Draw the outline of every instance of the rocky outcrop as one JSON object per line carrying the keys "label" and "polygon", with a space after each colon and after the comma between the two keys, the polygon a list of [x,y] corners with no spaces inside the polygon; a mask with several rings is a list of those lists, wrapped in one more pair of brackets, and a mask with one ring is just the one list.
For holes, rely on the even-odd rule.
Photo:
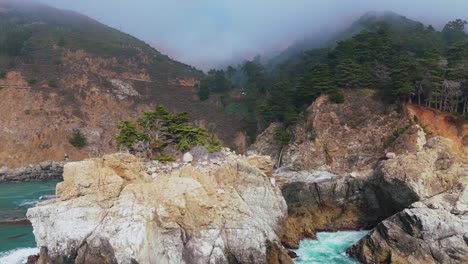
{"label": "rocky outcrop", "polygon": [[328,231],[349,230],[368,229],[374,226],[385,217],[373,188],[365,179],[338,176],[325,172],[308,173],[302,172],[300,173],[280,173],[286,178],[281,180],[286,181],[282,187],[282,192],[288,205],[288,218],[282,231],[282,241],[284,245],[290,248],[297,248],[301,239],[306,237],[315,238],[316,231]]}
{"label": "rocky outcrop", "polygon": [[457,161],[454,155],[452,147],[452,140],[441,137],[436,137],[428,140],[422,149],[415,152],[398,155],[395,158],[382,161],[377,168],[375,175],[372,181],[383,207],[387,211],[387,215],[391,215],[402,210],[414,202],[426,199],[453,188],[460,178],[465,175],[468,170],[467,164]]}
{"label": "rocky outcrop", "polygon": [[395,214],[378,225],[364,238],[354,245],[348,252],[363,263],[468,263],[468,173],[468,164],[456,159],[451,139],[436,137],[428,140],[424,147],[418,151],[406,152],[388,160],[382,161],[378,168],[375,176],[370,182],[374,187],[381,207],[387,215]]}
{"label": "rocky outcrop", "polygon": [[0,182],[9,182],[18,181],[23,182],[23,181],[46,180],[62,179],[64,162],[45,161],[37,165],[31,165],[27,167],[12,169],[6,167],[0,168]]}
{"label": "rocky outcrop", "polygon": [[275,181],[270,177],[272,166],[268,167],[269,158],[256,156],[244,157],[228,154],[216,164],[186,164],[168,171],[155,171],[154,179],[146,173],[147,169],[135,157],[128,154],[117,154],[65,165],[64,182],[57,186],[57,199],[41,203],[37,207],[29,209],[27,215],[32,223],[38,246],[46,248],[40,259],[56,262],[74,261],[76,263],[292,263],[286,251],[282,246],[276,233],[282,220],[286,217],[286,204]]}
{"label": "rocky outcrop", "polygon": [[[373,91],[364,89],[357,92],[353,91],[344,91],[345,100],[343,104],[335,104],[330,102],[326,96],[321,96],[306,110],[304,119],[291,129],[293,140],[283,149],[282,162],[282,167],[290,167],[295,170],[325,170],[340,174],[370,170],[377,164],[380,158],[385,156],[386,142],[394,130],[405,125],[406,119],[403,115],[398,114],[395,110],[376,99]],[[279,145],[273,140],[273,132],[277,124],[273,124],[257,137],[256,143],[251,146],[250,150],[263,155],[272,155],[273,161],[277,162],[280,149]]]}
{"label": "rocky outcrop", "polygon": [[365,237],[350,248],[347,253],[364,263],[406,263],[419,264],[442,263],[468,263],[468,188],[465,184],[465,188],[458,188],[423,201],[414,203],[410,207],[382,222]]}
{"label": "rocky outcrop", "polygon": [[387,158],[380,161],[375,170],[356,172],[339,176],[326,171],[289,171],[285,169],[278,170],[276,174],[278,183],[282,184],[282,191],[288,206],[288,217],[282,233],[282,243],[288,247],[296,248],[300,240],[306,237],[315,237],[315,232],[324,230],[331,231],[351,229],[367,229],[375,227],[381,221],[406,208],[415,202],[424,200],[457,187],[461,178],[466,176],[468,165],[455,158],[451,140],[440,137],[431,138],[427,141],[421,128],[416,125],[409,128],[389,147],[396,152],[387,153]]}

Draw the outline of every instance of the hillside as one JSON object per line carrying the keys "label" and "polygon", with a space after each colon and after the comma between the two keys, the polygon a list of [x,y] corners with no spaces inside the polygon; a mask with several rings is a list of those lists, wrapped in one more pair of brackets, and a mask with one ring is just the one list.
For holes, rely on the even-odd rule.
{"label": "hillside", "polygon": [[[0,145],[0,166],[21,166],[46,160],[62,160],[66,154],[73,160],[115,151],[115,126],[121,119],[134,119],[144,110],[150,109],[162,102],[170,111],[187,111],[196,123],[218,133],[225,143],[232,146],[236,136],[238,142],[242,142],[242,123],[239,116],[226,113],[209,102],[199,102],[195,86],[203,76],[202,72],[192,67],[172,60],[138,39],[102,24],[90,18],[74,12],[55,9],[41,4],[19,1],[1,1],[0,2],[0,77]],[[80,129],[88,139],[88,146],[82,149],[75,148],[68,141],[73,129]]]}
{"label": "hillside", "polygon": [[243,97],[235,102],[237,109],[242,109],[247,120],[247,136],[252,140],[272,123],[283,124],[275,130],[276,140],[286,146],[294,139],[290,128],[304,119],[309,105],[322,95],[328,95],[330,103],[341,104],[347,100],[344,95],[347,90],[363,91],[369,88],[379,100],[388,105],[398,106],[400,112],[404,103],[414,104],[445,113],[462,124],[468,119],[468,36],[465,32],[466,21],[459,19],[448,21],[441,31],[435,30],[432,26],[413,21],[393,13],[374,14],[370,13],[362,17],[339,37],[344,39],[325,48],[309,49],[270,68],[257,60],[248,61],[236,67],[231,66],[223,70],[209,72],[210,79],[202,81],[200,91],[209,96],[209,92],[219,90],[217,83],[224,84],[224,93],[231,94],[241,90]]}
{"label": "hillside", "polygon": [[384,22],[394,26],[402,27],[414,25],[418,24],[418,22],[409,19],[396,13],[388,11],[380,12],[374,11],[370,11],[361,16],[359,19],[337,32],[333,32],[329,33],[323,32],[319,35],[308,37],[302,40],[298,41],[276,56],[271,59],[268,63],[272,65],[275,65],[279,63],[285,62],[289,59],[294,59],[294,57],[299,55],[303,52],[311,49],[324,48],[330,46],[334,46],[337,42],[351,37],[357,34],[363,30],[368,29],[374,24],[378,22]]}

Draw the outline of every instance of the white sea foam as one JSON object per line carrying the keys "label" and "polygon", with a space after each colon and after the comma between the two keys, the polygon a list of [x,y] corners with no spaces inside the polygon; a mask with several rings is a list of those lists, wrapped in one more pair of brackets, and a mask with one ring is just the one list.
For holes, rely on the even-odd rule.
{"label": "white sea foam", "polygon": [[23,207],[27,206],[29,207],[36,206],[39,201],[37,200],[26,200],[22,201],[19,205],[19,207]]}
{"label": "white sea foam", "polygon": [[0,264],[21,264],[26,263],[28,256],[33,255],[35,255],[39,253],[39,249],[35,248],[19,248],[21,249],[17,249],[5,252],[1,252],[0,255]]}

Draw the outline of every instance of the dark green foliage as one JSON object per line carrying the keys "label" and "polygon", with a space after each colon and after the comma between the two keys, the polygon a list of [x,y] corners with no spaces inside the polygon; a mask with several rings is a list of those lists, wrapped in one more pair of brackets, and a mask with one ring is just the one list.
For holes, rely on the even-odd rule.
{"label": "dark green foliage", "polygon": [[337,104],[341,104],[344,103],[344,97],[342,91],[338,89],[334,89],[328,92],[329,98],[330,101]]}
{"label": "dark green foliage", "polygon": [[199,99],[202,101],[204,101],[208,99],[210,95],[210,90],[208,85],[204,82],[203,81],[200,85],[198,93]]}
{"label": "dark green foliage", "polygon": [[66,41],[64,37],[60,37],[57,43],[58,46],[61,47],[65,47],[66,45]]}
{"label": "dark green foliage", "polygon": [[0,54],[10,56],[16,56],[20,55],[22,51],[26,41],[31,37],[31,32],[27,28],[27,27],[15,24],[9,24],[7,25],[0,23]]}
{"label": "dark green foliage", "polygon": [[226,112],[230,112],[237,113],[243,116],[247,116],[249,114],[249,110],[245,104],[237,103],[231,103],[225,107],[225,110]]}
{"label": "dark green foliage", "polygon": [[456,20],[448,22],[444,27],[442,31],[442,35],[446,46],[449,47],[457,43],[462,43],[468,40],[467,36],[464,30],[465,27],[467,23],[468,22],[460,19],[456,19]]}
{"label": "dark green foliage", "polygon": [[123,145],[132,150],[134,144],[139,141],[147,142],[149,147],[149,151],[154,152],[153,156],[159,160],[165,160],[166,155],[163,150],[167,147],[174,147],[181,151],[185,151],[196,145],[204,146],[210,151],[218,151],[221,147],[221,143],[214,135],[210,135],[207,130],[190,125],[188,114],[184,112],[172,114],[162,105],[157,105],[153,111],[143,113],[137,121],[138,126],[129,121],[123,121],[117,126],[119,133],[116,139],[118,145],[121,146]]}
{"label": "dark green foliage", "polygon": [[116,138],[115,138],[117,143],[117,147],[119,150],[122,146],[126,146],[127,148],[131,148],[136,141],[146,139],[145,136],[138,132],[136,126],[130,121],[125,120],[125,121],[120,122],[116,127],[117,128],[119,132]]}
{"label": "dark green foliage", "polygon": [[[406,102],[413,102],[444,111],[468,113],[468,105],[468,39],[464,29],[466,22],[462,20],[448,22],[441,33],[430,27],[391,13],[381,22],[370,17],[361,19],[354,33],[341,38],[343,40],[330,47],[306,51],[277,65],[269,71],[256,60],[246,62],[238,68],[228,67],[229,79],[234,80],[234,86],[245,90],[243,102],[247,107],[246,126],[250,140],[254,139],[257,132],[262,130],[271,122],[281,122],[287,126],[295,123],[299,116],[319,95],[327,94],[332,103],[344,103],[343,89],[359,89],[366,88],[379,90],[377,94],[386,102],[402,104]],[[243,73],[242,78],[232,78],[232,75]]]}
{"label": "dark green foliage", "polygon": [[280,126],[276,128],[273,135],[273,139],[277,142],[282,146],[284,146],[288,144],[292,138],[291,134],[288,132],[285,126]]}
{"label": "dark green foliage", "polygon": [[[210,70],[205,78],[201,81],[199,91],[199,97],[201,101],[205,100],[209,98],[210,92],[221,93],[227,92],[232,88],[232,84],[230,80],[226,77],[226,73],[222,70]],[[230,70],[230,74],[233,74],[232,70]]]}
{"label": "dark green foliage", "polygon": [[272,88],[268,97],[265,103],[260,110],[263,118],[269,122],[282,122],[286,124],[291,124],[296,121],[298,115],[298,111],[295,107],[295,97],[296,99],[295,91],[291,83],[287,82],[281,82],[276,85]]}
{"label": "dark green foliage", "polygon": [[37,84],[37,80],[35,79],[29,79],[28,82],[29,85],[33,85]]}
{"label": "dark green foliage", "polygon": [[6,70],[2,69],[0,69],[0,79],[4,79],[5,78],[7,73]]}
{"label": "dark green foliage", "polygon": [[159,153],[153,156],[153,160],[156,160],[164,163],[167,162],[172,162],[176,161],[176,158],[163,153]]}
{"label": "dark green foliage", "polygon": [[69,143],[75,147],[78,148],[82,148],[86,146],[87,144],[87,139],[83,133],[78,129],[74,129],[69,139]]}

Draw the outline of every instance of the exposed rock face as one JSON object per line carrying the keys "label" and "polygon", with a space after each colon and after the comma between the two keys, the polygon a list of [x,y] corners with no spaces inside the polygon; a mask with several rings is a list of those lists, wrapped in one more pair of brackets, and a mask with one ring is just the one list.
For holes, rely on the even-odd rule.
{"label": "exposed rock face", "polygon": [[60,179],[62,178],[64,162],[46,161],[34,166],[32,165],[25,167],[15,169],[11,169],[6,167],[0,168],[0,182],[24,181],[43,180],[49,180]]}
{"label": "exposed rock face", "polygon": [[402,210],[414,202],[428,198],[448,190],[455,186],[458,181],[468,170],[468,165],[461,162],[457,162],[454,155],[452,147],[452,141],[442,137],[436,137],[428,140],[426,145],[419,151],[405,154],[398,155],[392,159],[382,161],[376,171],[375,177],[372,180],[380,200],[384,209],[387,210],[387,214],[391,215]]}
{"label": "exposed rock face", "polygon": [[37,245],[49,249],[40,259],[50,258],[52,262],[71,261],[78,263],[265,263],[292,263],[276,234],[280,222],[287,216],[286,204],[279,189],[270,178],[272,167],[256,168],[257,164],[269,164],[269,158],[256,156],[246,158],[230,154],[217,165],[195,166],[188,165],[166,172],[155,171],[158,175],[154,180],[146,173],[146,169],[133,155],[119,154],[65,165],[64,182],[57,186],[58,199],[45,202],[29,210],[27,215],[33,224]]}
{"label": "exposed rock face", "polygon": [[[381,102],[373,98],[374,94],[369,90],[362,90],[358,92],[344,91],[345,99],[344,104],[335,104],[330,102],[326,96],[321,96],[307,109],[305,121],[299,123],[293,129],[293,140],[283,151],[282,166],[291,167],[295,170],[327,170],[339,174],[372,169],[381,157],[385,156],[385,145],[388,138],[395,129],[404,125],[405,119],[394,111],[388,108]],[[274,124],[257,137],[257,142],[249,149],[263,155],[271,155],[276,163],[280,148],[273,139],[273,130],[278,125]]]}
{"label": "exposed rock face", "polygon": [[282,243],[291,248],[297,248],[301,239],[305,237],[315,238],[316,231],[329,231],[346,230],[367,229],[374,226],[385,217],[372,187],[365,179],[361,179],[349,177],[341,177],[325,172],[320,173],[310,174],[303,173],[298,177],[288,177],[287,182],[282,187],[282,191],[288,206],[288,217],[282,233]]}
{"label": "exposed rock face", "polygon": [[441,263],[468,263],[468,213],[467,209],[468,201],[468,187],[465,186],[462,190],[458,189],[435,196],[422,202],[415,203],[408,208],[382,222],[365,237],[350,248],[347,252],[364,263],[407,263],[418,264]]}
{"label": "exposed rock face", "polygon": [[377,170],[377,174],[371,181],[375,188],[378,199],[385,214],[395,214],[378,225],[369,234],[350,249],[349,253],[363,263],[468,263],[468,212],[467,208],[468,200],[468,164],[461,162],[455,158],[451,139],[436,137],[428,140],[422,149],[415,152],[398,155],[393,159],[382,161]]}
{"label": "exposed rock face", "polygon": [[393,153],[398,154],[404,154],[416,152],[422,149],[426,143],[426,138],[424,130],[418,125],[412,125],[401,135],[395,140],[387,150]]}

